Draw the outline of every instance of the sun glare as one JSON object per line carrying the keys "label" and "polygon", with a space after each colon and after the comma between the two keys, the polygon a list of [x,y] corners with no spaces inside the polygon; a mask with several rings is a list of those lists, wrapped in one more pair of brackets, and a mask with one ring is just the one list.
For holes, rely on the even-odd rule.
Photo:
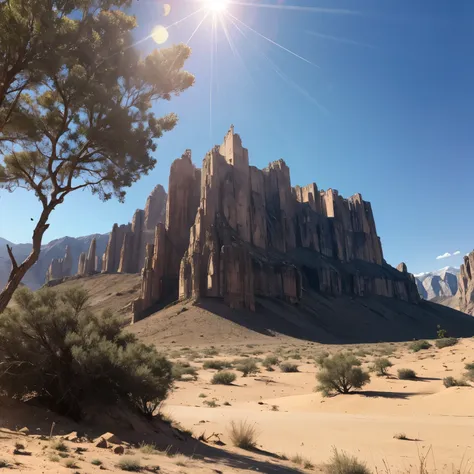
{"label": "sun glare", "polygon": [[207,0],[206,5],[206,6],[209,11],[218,12],[222,12],[226,10],[228,2],[228,0]]}

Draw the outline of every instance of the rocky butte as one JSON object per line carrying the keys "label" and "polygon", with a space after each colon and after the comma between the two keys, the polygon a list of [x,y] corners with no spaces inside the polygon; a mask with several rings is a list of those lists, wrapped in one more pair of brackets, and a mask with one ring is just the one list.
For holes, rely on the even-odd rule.
{"label": "rocky butte", "polygon": [[296,305],[304,297],[307,290],[332,295],[379,295],[415,303],[420,300],[414,279],[403,263],[396,270],[385,262],[370,203],[363,200],[359,193],[345,200],[335,189],[319,190],[314,183],[301,187],[291,185],[289,168],[282,159],[261,170],[249,164],[249,153],[231,126],[221,146],[216,146],[206,154],[200,171],[193,165],[189,149],[171,165],[169,180],[169,191],[165,223],[158,223],[154,233],[154,242],[146,244],[142,274],[142,296],[134,302],[133,309],[137,317],[158,302],[173,298],[222,298],[231,308],[245,308],[254,312],[258,298],[277,298]]}
{"label": "rocky butte", "polygon": [[464,257],[464,262],[461,266],[458,278],[458,290],[456,297],[459,303],[459,310],[474,315],[474,250]]}

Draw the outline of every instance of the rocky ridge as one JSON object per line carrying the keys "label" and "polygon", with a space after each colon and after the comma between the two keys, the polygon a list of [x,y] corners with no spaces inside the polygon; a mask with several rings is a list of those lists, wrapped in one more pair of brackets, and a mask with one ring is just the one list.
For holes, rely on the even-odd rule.
{"label": "rocky ridge", "polygon": [[458,291],[455,297],[458,299],[460,311],[474,315],[474,250],[464,257],[464,262],[461,266],[458,278]]}
{"label": "rocky ridge", "polygon": [[416,303],[419,297],[414,278],[402,263],[396,270],[385,262],[370,203],[363,200],[359,193],[345,200],[336,190],[319,191],[315,183],[302,187],[291,187],[289,167],[281,159],[262,170],[249,165],[248,150],[243,147],[240,138],[231,127],[221,146],[216,146],[205,156],[201,171],[192,164],[190,150],[173,163],[170,171],[166,223],[157,224],[153,244],[146,244],[141,297],[133,303],[134,314],[138,315],[156,303],[170,297],[189,298],[213,297],[222,298],[231,308],[243,308],[254,311],[257,297],[279,298],[295,304],[301,301],[306,289],[335,296],[345,294],[361,296],[379,295]]}
{"label": "rocky ridge", "polygon": [[454,296],[458,290],[458,279],[459,269],[452,267],[446,267],[437,271],[424,273],[415,275],[417,287],[421,297],[427,300],[431,300],[435,298],[444,298]]}

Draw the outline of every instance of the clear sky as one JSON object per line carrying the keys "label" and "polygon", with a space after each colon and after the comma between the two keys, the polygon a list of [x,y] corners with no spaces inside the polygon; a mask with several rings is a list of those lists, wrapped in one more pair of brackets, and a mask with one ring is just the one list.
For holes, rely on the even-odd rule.
{"label": "clear sky", "polygon": [[[461,256],[474,248],[473,190],[474,183],[474,2],[470,0],[247,0],[247,3],[280,5],[288,8],[267,8],[249,5],[230,4],[223,18],[237,54],[232,50],[218,21],[214,47],[211,16],[204,21],[190,42],[193,52],[186,68],[196,75],[196,85],[171,102],[155,106],[157,113],[176,111],[181,119],[178,126],[161,140],[156,153],[158,164],[155,170],[129,189],[125,205],[114,202],[102,203],[87,192],[77,192],[55,211],[45,241],[66,235],[75,236],[109,232],[114,222],[127,223],[136,208],[143,208],[148,194],[158,182],[167,187],[169,165],[187,148],[192,149],[194,162],[199,166],[206,151],[221,141],[231,123],[249,150],[251,164],[261,167],[282,157],[291,168],[292,185],[316,182],[321,189],[334,188],[346,197],[358,192],[371,201],[386,260],[394,266],[404,260],[413,274],[461,263]],[[12,194],[0,192],[0,236],[16,243],[30,241],[34,222],[40,212],[33,194],[19,190]],[[133,9],[140,26],[136,33],[137,40],[147,37],[155,25],[170,25],[201,7],[205,1],[168,0],[172,12],[164,18],[163,4],[156,0],[137,0]],[[201,12],[170,28],[167,44],[187,41],[205,15]],[[235,20],[246,36],[239,32],[230,20],[229,14],[247,24],[254,32]],[[157,46],[150,38],[138,46],[145,52]],[[459,255],[436,260],[437,256],[457,251]],[[254,31],[283,46],[286,50],[265,39]]]}

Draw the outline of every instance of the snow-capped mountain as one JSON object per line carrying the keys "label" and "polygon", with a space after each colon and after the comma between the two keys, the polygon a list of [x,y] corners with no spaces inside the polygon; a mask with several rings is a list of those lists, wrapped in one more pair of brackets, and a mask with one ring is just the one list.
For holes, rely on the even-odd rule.
{"label": "snow-capped mountain", "polygon": [[414,275],[416,279],[418,290],[422,298],[429,300],[439,296],[446,297],[453,296],[457,291],[458,287],[457,276],[460,270],[456,267],[448,266],[436,271],[427,272]]}

